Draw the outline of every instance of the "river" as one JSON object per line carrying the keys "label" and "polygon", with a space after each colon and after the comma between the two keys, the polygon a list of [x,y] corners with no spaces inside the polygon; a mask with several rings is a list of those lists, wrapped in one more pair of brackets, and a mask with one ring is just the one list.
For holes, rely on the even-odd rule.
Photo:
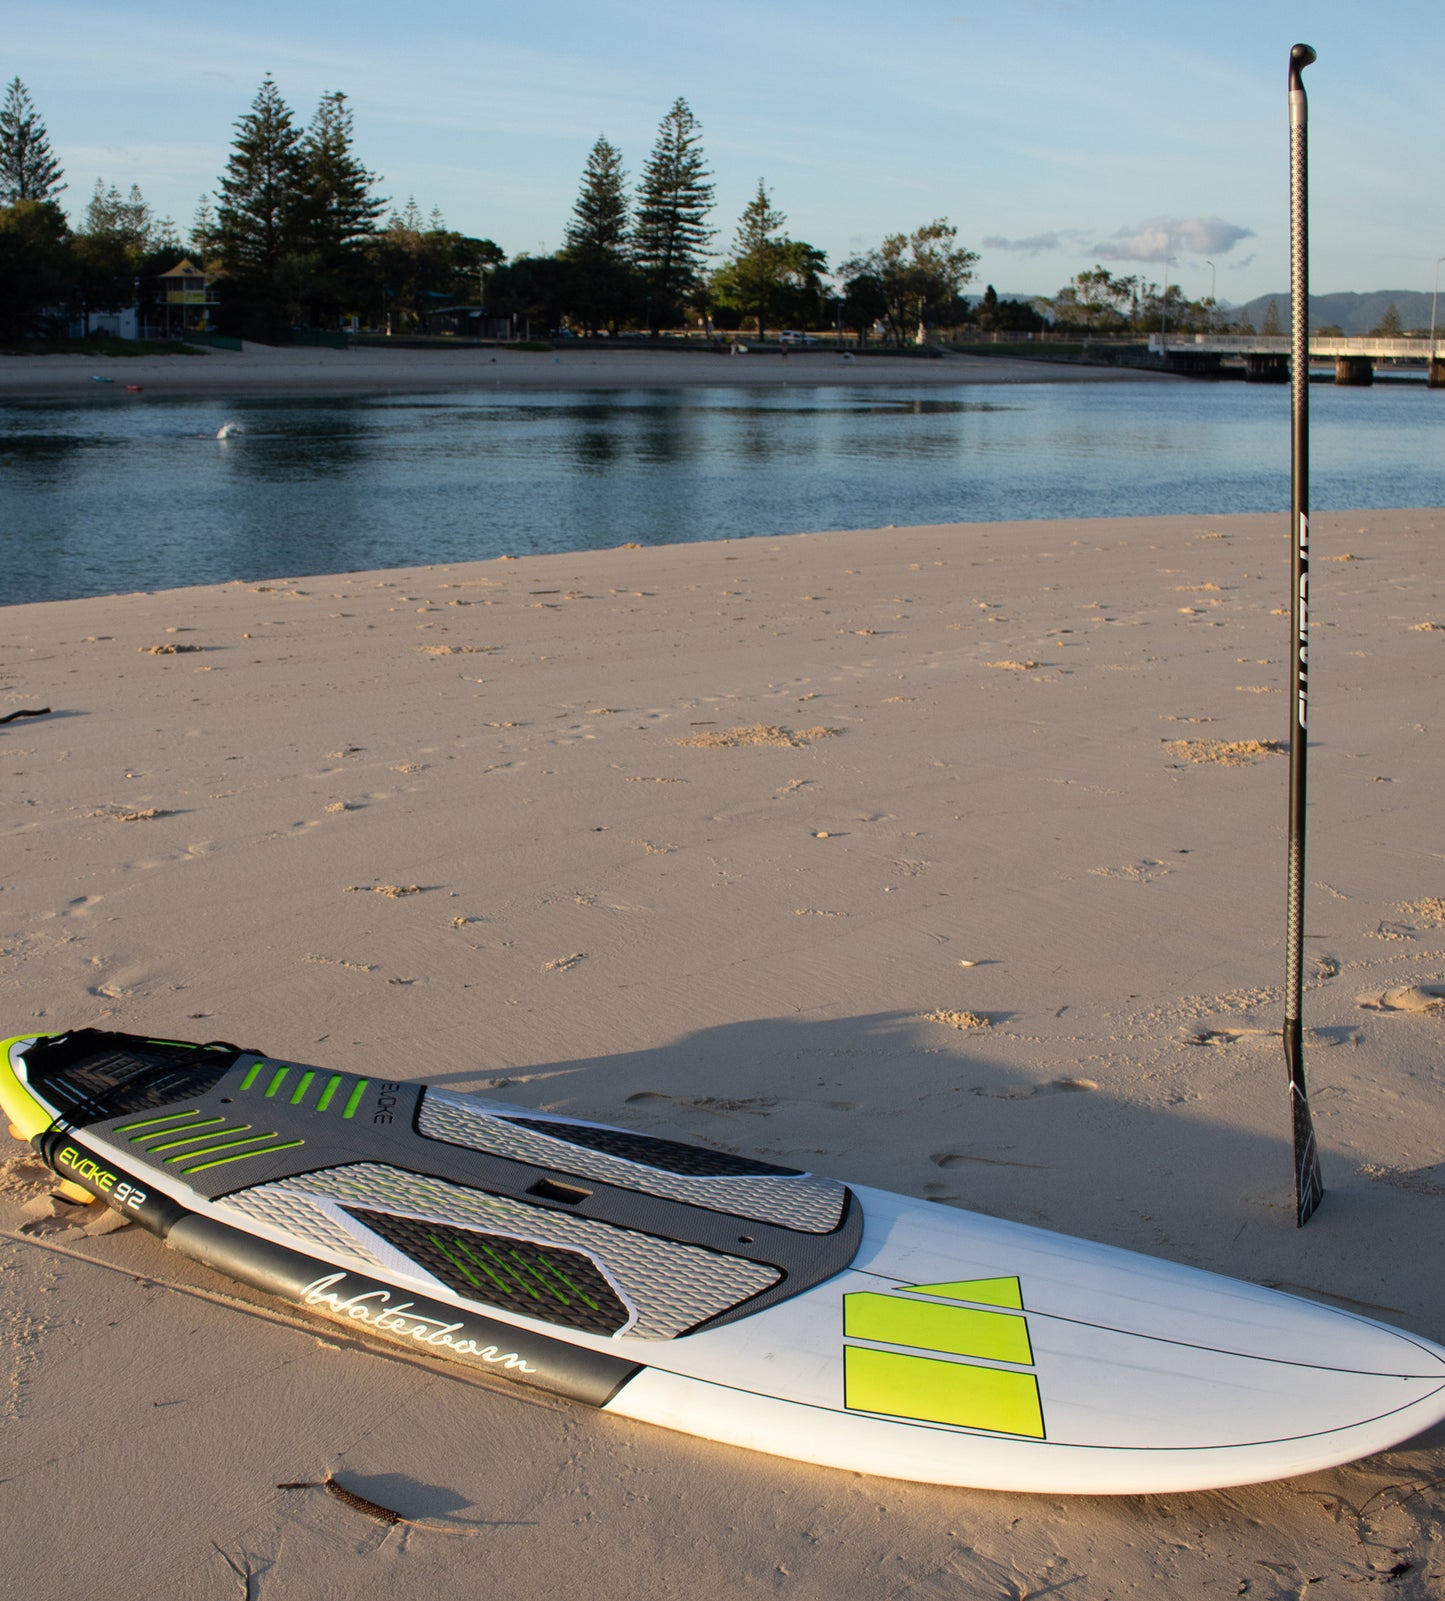
{"label": "river", "polygon": [[[212,582],[459,561],[540,552],[941,522],[1284,510],[1288,501],[1288,389],[1232,383],[1115,382],[905,388],[657,389],[240,400],[101,395],[0,405],[0,599],[11,603]],[[1320,510],[1445,504],[1445,395],[1414,384],[1312,389],[1312,505]],[[226,421],[240,425],[230,438],[215,437]]]}

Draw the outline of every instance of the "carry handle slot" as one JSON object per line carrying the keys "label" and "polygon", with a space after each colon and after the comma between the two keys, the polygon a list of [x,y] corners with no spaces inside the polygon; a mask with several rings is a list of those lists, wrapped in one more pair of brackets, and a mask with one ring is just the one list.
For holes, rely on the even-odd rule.
{"label": "carry handle slot", "polygon": [[550,1179],[542,1179],[528,1187],[527,1193],[545,1200],[573,1206],[580,1204],[591,1196],[592,1191],[579,1186],[567,1184]]}

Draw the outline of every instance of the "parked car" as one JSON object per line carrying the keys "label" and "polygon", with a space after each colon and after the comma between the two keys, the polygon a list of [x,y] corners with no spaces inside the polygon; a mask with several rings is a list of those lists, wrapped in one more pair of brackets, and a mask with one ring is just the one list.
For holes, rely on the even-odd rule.
{"label": "parked car", "polygon": [[782,332],[778,335],[780,344],[798,346],[815,346],[819,342],[816,336],[798,331],[791,330]]}

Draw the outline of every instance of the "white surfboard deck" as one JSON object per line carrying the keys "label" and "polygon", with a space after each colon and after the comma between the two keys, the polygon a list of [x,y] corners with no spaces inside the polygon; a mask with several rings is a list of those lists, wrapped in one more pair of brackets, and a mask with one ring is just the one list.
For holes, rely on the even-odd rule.
{"label": "white surfboard deck", "polygon": [[[1445,1350],[1376,1322],[1285,1294],[1122,1250],[871,1189],[855,1188],[866,1218],[863,1245],[850,1270],[778,1307],[649,1353],[649,1368],[622,1389],[607,1409],[754,1450],[917,1481],[1029,1492],[1107,1494],[1203,1489],[1301,1475],[1388,1448],[1445,1418]],[[848,1318],[854,1296],[865,1297],[863,1319]],[[1014,1344],[1014,1362],[988,1355]]]}

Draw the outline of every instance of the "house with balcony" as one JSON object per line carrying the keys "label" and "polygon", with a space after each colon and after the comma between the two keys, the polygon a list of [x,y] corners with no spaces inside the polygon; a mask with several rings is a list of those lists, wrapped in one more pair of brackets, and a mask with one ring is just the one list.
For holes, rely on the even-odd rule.
{"label": "house with balcony", "polygon": [[176,266],[159,276],[159,308],[163,321],[164,337],[169,338],[187,331],[209,331],[211,326],[211,311],[219,301],[205,272],[184,257]]}

